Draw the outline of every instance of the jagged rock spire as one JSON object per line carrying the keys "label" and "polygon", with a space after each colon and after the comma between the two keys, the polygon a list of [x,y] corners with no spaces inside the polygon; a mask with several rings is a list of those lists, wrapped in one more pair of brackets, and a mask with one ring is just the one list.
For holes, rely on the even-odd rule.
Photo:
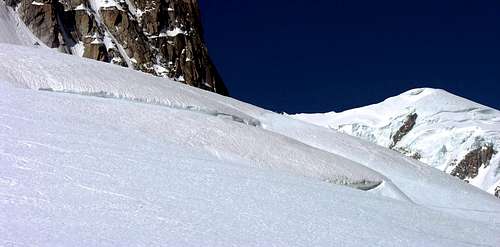
{"label": "jagged rock spire", "polygon": [[22,19],[35,35],[52,48],[58,48],[64,52],[84,57],[129,67],[159,76],[172,78],[177,81],[224,95],[229,94],[220,76],[210,58],[204,42],[199,7],[196,0],[62,0],[8,0],[7,4],[16,8]]}

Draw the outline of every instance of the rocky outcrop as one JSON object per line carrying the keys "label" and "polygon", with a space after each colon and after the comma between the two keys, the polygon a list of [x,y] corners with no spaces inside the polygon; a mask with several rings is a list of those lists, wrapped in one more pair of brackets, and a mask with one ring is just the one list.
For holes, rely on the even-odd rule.
{"label": "rocky outcrop", "polygon": [[485,145],[487,146],[480,147],[476,149],[469,152],[458,164],[451,173],[451,175],[458,177],[463,180],[471,178],[475,178],[478,174],[480,167],[484,167],[484,168],[488,167],[493,156],[498,152],[494,150],[492,145]]}
{"label": "rocky outcrop", "polygon": [[398,148],[393,148],[393,150],[397,151],[404,155],[412,158],[416,160],[420,160],[422,157],[421,153],[417,151],[413,151],[403,147],[396,147]]}
{"label": "rocky outcrop", "polygon": [[159,76],[172,78],[177,81],[224,95],[229,94],[222,80],[210,58],[204,42],[199,7],[196,0],[98,0],[94,1],[84,0],[7,0],[10,6],[15,7],[21,18],[37,37],[50,47],[59,49],[64,52],[136,69]]}
{"label": "rocky outcrop", "polygon": [[62,38],[60,35],[56,12],[51,0],[29,1],[26,0],[26,3],[16,0],[6,2],[12,6],[16,6],[19,5],[17,9],[18,12],[21,16],[26,25],[32,30],[33,34],[39,38],[44,41],[44,43],[51,47],[59,47],[61,43]]}
{"label": "rocky outcrop", "polygon": [[392,137],[392,143],[390,146],[391,149],[395,147],[398,142],[412,130],[416,123],[417,117],[419,116],[415,113],[411,113],[413,114],[408,115],[402,126],[399,129]]}

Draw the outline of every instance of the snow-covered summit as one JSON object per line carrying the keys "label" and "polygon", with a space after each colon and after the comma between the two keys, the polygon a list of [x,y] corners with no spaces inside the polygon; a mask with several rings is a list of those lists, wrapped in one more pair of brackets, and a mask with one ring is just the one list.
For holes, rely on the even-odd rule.
{"label": "snow-covered summit", "polygon": [[394,149],[423,162],[467,181],[476,186],[494,194],[500,190],[500,156],[498,152],[500,148],[500,112],[496,110],[471,101],[439,89],[422,88],[411,90],[394,97],[389,98],[380,103],[339,113],[311,114],[298,114],[295,118],[343,132]]}

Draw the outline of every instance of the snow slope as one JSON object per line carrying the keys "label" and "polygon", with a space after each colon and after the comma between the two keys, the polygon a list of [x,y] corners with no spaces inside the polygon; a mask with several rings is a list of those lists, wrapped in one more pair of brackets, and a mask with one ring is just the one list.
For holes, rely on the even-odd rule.
{"label": "snow slope", "polygon": [[[500,140],[500,112],[496,110],[437,89],[416,89],[388,99],[378,104],[338,113],[312,114],[300,114],[292,117],[330,128],[388,147],[418,158],[423,162],[431,166],[451,174],[463,159],[472,151],[486,148],[491,146],[496,153],[491,157],[491,161],[480,166],[476,175],[464,178],[473,185],[493,194],[496,188],[500,187]],[[392,138],[410,114],[416,114],[416,124],[395,146]]]}
{"label": "snow slope", "polygon": [[[228,135],[239,139],[247,134],[237,131],[244,127],[249,132],[253,127],[196,112],[119,100],[19,89],[0,86],[0,165],[0,244],[8,246],[213,246],[335,246],[469,246],[473,245],[492,246],[499,242],[498,224],[465,219],[404,201],[399,201],[286,172],[259,168],[242,158],[231,157],[230,146],[214,150],[199,144],[198,136],[192,136],[194,142],[186,143],[178,138],[196,128],[218,132],[218,138]],[[271,138],[266,140],[271,146],[274,142]]]}
{"label": "snow slope", "polygon": [[[316,178],[334,183],[349,184],[379,183],[385,180],[383,176],[353,161],[313,148],[289,138],[269,132],[257,127],[258,121],[236,109],[209,99],[206,93],[205,100],[199,90],[160,78],[129,70],[120,67],[87,60],[83,61],[77,57],[60,54],[51,51],[9,47],[11,49],[0,49],[0,57],[12,57],[8,66],[0,66],[0,70],[7,72],[0,75],[0,80],[12,82],[16,86],[33,88],[56,93],[81,94],[95,97],[120,99],[128,103],[138,103],[142,105],[153,105],[195,113],[200,124],[192,125],[170,119],[155,119],[160,126],[153,128],[154,132],[176,133],[176,136],[167,136],[158,138],[177,138],[177,143],[190,146],[200,146],[215,153],[228,152],[237,159],[247,159],[254,166],[285,170],[289,172]],[[87,71],[95,71],[92,76],[80,75],[78,71],[71,72],[76,65]],[[46,66],[41,65],[40,57],[54,61]],[[236,135],[222,135],[225,129],[231,129]],[[210,121],[219,121],[219,119],[225,120],[217,124],[209,125]],[[41,56],[36,56],[25,52],[34,52]],[[14,51],[15,55],[9,54],[9,50]],[[158,129],[168,123],[163,130]],[[274,145],[269,145],[270,140]]]}
{"label": "snow slope", "polygon": [[313,125],[284,116],[273,114],[268,114],[269,122],[266,128],[290,137],[312,146],[347,158],[379,172],[388,178],[415,203],[457,215],[457,216],[490,222],[500,223],[498,216],[499,202],[494,197],[490,196],[454,177],[449,176],[418,161],[383,147],[369,143],[364,140],[322,127]]}
{"label": "snow slope", "polygon": [[[246,138],[247,142],[236,140],[227,140],[235,145],[232,151],[234,156],[242,157],[262,167],[283,169],[290,172],[342,184],[347,183],[363,186],[363,181],[376,182],[386,181],[381,187],[388,187],[379,192],[389,197],[413,201],[430,206],[447,208],[452,200],[457,207],[466,211],[457,213],[461,216],[483,217],[488,220],[500,221],[488,213],[478,216],[473,211],[478,210],[489,212],[492,207],[498,206],[497,202],[490,202],[494,198],[482,193],[478,193],[474,188],[414,161],[374,145],[308,124],[297,124],[301,122],[225,97],[216,95],[163,79],[111,65],[57,53],[49,50],[0,45],[0,60],[10,62],[0,63],[0,70],[5,71],[0,75],[0,79],[16,87],[35,89],[42,89],[46,91],[61,92],[116,99],[171,108],[188,110],[208,116],[217,116],[242,125],[249,125],[251,131],[278,132],[276,139],[285,139],[287,144],[274,144],[266,139]],[[207,143],[213,146],[221,136],[205,134]],[[257,140],[264,145],[257,145],[259,149],[254,150],[254,146],[247,146]],[[432,190],[441,191],[438,193],[423,193]],[[334,168],[326,168],[329,164],[337,164]],[[283,152],[290,156],[285,162]],[[91,75],[81,71],[94,71]],[[298,148],[291,148],[291,142]],[[351,163],[358,163],[353,169]],[[445,211],[456,211],[454,208]],[[264,159],[263,154],[268,154]],[[372,152],[366,150],[377,150]]]}
{"label": "snow slope", "polygon": [[115,66],[62,54],[46,49],[0,44],[0,200],[0,245],[15,246],[309,246],[494,246],[500,242],[500,202],[490,195],[414,160],[368,142],[271,112],[242,102],[171,81]]}

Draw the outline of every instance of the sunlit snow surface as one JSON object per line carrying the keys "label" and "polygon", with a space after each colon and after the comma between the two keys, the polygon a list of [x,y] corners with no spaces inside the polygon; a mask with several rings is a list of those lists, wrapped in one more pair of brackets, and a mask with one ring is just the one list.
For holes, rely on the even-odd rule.
{"label": "sunlit snow surface", "polygon": [[[186,245],[190,246],[271,245],[287,246],[336,245],[357,246],[361,244],[377,246],[468,246],[473,243],[494,246],[500,239],[497,234],[498,224],[471,221],[410,203],[391,199],[283,172],[256,168],[242,160],[234,158],[234,162],[227,161],[230,154],[223,148],[212,150],[199,144],[196,128],[214,129],[206,134],[230,135],[237,141],[244,141],[245,135],[237,128],[255,128],[193,112],[116,100],[6,88],[0,88],[0,165],[0,243],[9,246],[35,245],[40,246],[159,246]],[[176,138],[192,132],[193,142],[179,143]]]}
{"label": "sunlit snow surface", "polygon": [[[255,107],[235,100],[170,81],[111,65],[57,53],[42,47],[34,48],[0,44],[0,199],[0,246],[497,246],[500,241],[500,203],[495,198],[471,186],[394,152],[358,139]],[[381,184],[368,192],[347,187],[363,188],[363,182]],[[10,26],[1,30],[17,30]]]}

